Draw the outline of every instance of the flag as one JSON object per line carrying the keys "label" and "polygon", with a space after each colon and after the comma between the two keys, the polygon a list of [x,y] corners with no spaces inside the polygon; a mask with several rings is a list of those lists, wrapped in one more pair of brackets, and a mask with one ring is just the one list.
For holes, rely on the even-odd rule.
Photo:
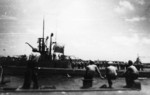
{"label": "flag", "polygon": [[64,46],[54,45],[53,50],[55,51],[53,52],[64,53]]}

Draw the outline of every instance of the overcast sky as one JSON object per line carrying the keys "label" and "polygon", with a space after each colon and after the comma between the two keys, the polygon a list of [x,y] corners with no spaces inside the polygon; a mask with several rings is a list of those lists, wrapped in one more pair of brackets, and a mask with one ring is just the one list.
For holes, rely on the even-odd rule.
{"label": "overcast sky", "polygon": [[141,60],[144,62],[150,62],[150,4],[150,0],[0,0],[0,47],[1,55],[11,55],[9,56],[24,54],[28,54],[32,53],[31,48],[24,42],[28,42],[35,47],[37,47],[37,38],[42,37],[42,26],[43,14],[45,18],[45,36],[49,36],[53,31],[54,35],[53,40],[65,45],[65,55],[73,55],[80,58],[85,59],[114,60],[127,61],[130,59],[134,61],[136,59],[137,55],[141,56]]}

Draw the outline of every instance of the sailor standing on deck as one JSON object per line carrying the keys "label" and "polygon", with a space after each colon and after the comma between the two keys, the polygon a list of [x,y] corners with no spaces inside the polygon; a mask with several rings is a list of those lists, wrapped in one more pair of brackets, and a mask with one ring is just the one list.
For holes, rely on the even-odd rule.
{"label": "sailor standing on deck", "polygon": [[132,61],[130,59],[128,62],[128,67],[125,73],[124,74],[125,79],[126,83],[126,86],[125,87],[129,88],[133,86],[134,82],[135,79],[136,81],[137,77],[138,79],[139,73],[136,67],[134,66]]}
{"label": "sailor standing on deck", "polygon": [[24,82],[22,88],[23,89],[30,89],[31,82],[33,82],[33,89],[38,89],[38,84],[37,75],[36,68],[35,68],[39,59],[39,57],[32,55],[30,55],[29,58],[27,65],[27,67],[24,78]]}
{"label": "sailor standing on deck", "polygon": [[95,65],[93,61],[90,61],[89,65],[86,67],[86,73],[84,77],[86,79],[91,79],[92,80],[95,74],[96,71],[100,77],[100,78],[104,79],[103,78],[100,71],[96,65]]}

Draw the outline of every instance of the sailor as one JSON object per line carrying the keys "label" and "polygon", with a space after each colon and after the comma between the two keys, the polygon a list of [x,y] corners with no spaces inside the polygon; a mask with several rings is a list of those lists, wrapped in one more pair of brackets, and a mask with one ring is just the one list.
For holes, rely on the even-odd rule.
{"label": "sailor", "polygon": [[126,86],[124,86],[128,88],[132,87],[135,82],[133,81],[136,80],[138,78],[139,74],[139,73],[136,67],[134,66],[132,61],[130,59],[128,62],[128,67],[125,73],[124,74],[125,79],[126,83]]}
{"label": "sailor", "polygon": [[23,89],[30,89],[31,82],[33,81],[33,89],[38,89],[38,83],[36,70],[35,66],[36,67],[38,59],[39,59],[37,56],[31,55],[29,56],[29,60],[27,64],[27,67],[24,78],[24,82],[22,88]]}
{"label": "sailor", "polygon": [[92,80],[95,74],[96,71],[100,77],[100,78],[104,79],[103,78],[100,71],[96,65],[95,65],[93,61],[90,61],[88,66],[86,68],[86,73],[84,77],[86,79],[91,79]]}
{"label": "sailor", "polygon": [[57,54],[53,53],[53,58],[54,62],[56,59],[56,55]]}
{"label": "sailor", "polygon": [[117,68],[114,66],[110,65],[110,63],[107,63],[106,68],[106,77],[108,82],[109,88],[112,88],[113,82],[112,84],[112,80],[115,80],[117,76]]}
{"label": "sailor", "polygon": [[0,84],[4,84],[5,83],[4,80],[4,70],[2,65],[0,66],[1,72],[1,76],[0,74],[1,79]]}

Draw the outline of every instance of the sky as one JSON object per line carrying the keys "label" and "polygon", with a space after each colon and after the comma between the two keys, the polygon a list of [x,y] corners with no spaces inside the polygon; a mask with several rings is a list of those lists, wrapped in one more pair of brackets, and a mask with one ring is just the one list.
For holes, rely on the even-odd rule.
{"label": "sky", "polygon": [[135,61],[138,55],[140,57],[142,62],[150,62],[150,29],[150,0],[0,0],[0,49],[1,55],[10,56],[26,54],[31,54],[33,50],[24,42],[28,42],[35,47],[37,47],[37,38],[42,37],[43,27],[43,16],[45,20],[45,37],[51,35],[49,34],[54,33],[53,41],[56,41],[61,44],[65,46],[65,54],[75,56],[82,59],[89,60],[89,59],[96,60],[111,60],[126,61],[131,60]]}

